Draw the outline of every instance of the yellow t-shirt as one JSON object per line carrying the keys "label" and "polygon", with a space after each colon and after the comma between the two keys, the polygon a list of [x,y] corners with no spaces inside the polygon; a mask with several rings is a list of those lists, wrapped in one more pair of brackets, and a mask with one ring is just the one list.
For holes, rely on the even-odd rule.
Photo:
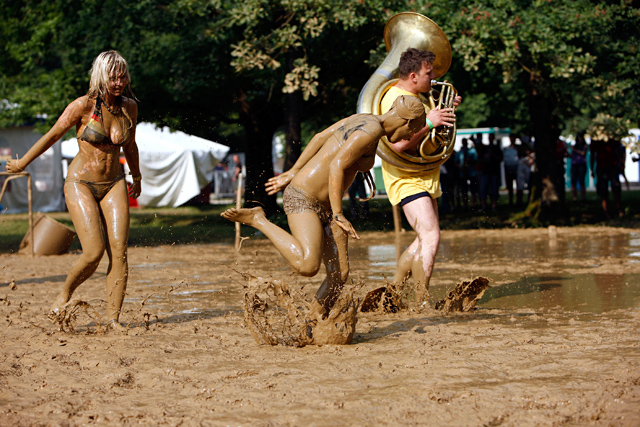
{"label": "yellow t-shirt", "polygon": [[[389,199],[392,205],[396,205],[400,203],[402,199],[423,192],[428,192],[432,198],[440,197],[442,193],[440,189],[440,169],[437,168],[431,171],[411,171],[401,170],[382,160],[382,173],[386,191]],[[430,106],[427,100],[423,97],[393,86],[386,93],[381,101],[381,112],[384,113],[388,111],[397,97],[401,95],[405,95],[416,96],[422,101],[426,111],[430,111]]]}

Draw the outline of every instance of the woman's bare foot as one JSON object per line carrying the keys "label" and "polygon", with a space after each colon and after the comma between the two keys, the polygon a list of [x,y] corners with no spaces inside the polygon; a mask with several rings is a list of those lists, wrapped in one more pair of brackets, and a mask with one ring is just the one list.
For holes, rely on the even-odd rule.
{"label": "woman's bare foot", "polygon": [[59,323],[61,319],[65,317],[68,305],[69,307],[70,298],[66,298],[63,296],[58,296],[51,307],[47,316],[51,322],[55,324]]}
{"label": "woman's bare foot", "polygon": [[253,226],[261,219],[266,218],[264,211],[261,207],[256,207],[254,208],[239,208],[241,209],[232,208],[225,211],[221,214],[222,217],[231,221],[238,222],[246,225]]}
{"label": "woman's bare foot", "polygon": [[126,333],[127,332],[127,328],[114,319],[111,319],[107,324],[107,329],[122,333]]}

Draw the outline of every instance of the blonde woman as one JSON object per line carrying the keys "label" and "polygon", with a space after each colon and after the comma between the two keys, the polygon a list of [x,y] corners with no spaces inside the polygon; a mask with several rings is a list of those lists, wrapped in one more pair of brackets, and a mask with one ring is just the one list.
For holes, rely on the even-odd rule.
{"label": "blonde woman", "polygon": [[[135,140],[135,135],[138,109],[130,88],[130,77],[126,60],[117,51],[108,51],[100,54],[92,63],[89,92],[70,103],[52,128],[30,148],[23,157],[6,163],[7,172],[16,173],[23,171],[28,165],[49,148],[75,125],[79,152],[70,164],[64,188],[66,203],[82,247],[82,253],[69,272],[62,290],[51,308],[50,317],[53,322],[59,322],[74,291],[95,272],[106,250],[109,260],[107,275],[107,306],[110,329],[122,329],[119,318],[125,294],[128,273],[127,246],[129,231],[129,208],[127,194],[136,199],[141,193],[141,179],[138,150]],[[128,187],[120,160],[120,152],[123,152],[132,175],[133,184]],[[126,87],[132,98],[122,95]]]}

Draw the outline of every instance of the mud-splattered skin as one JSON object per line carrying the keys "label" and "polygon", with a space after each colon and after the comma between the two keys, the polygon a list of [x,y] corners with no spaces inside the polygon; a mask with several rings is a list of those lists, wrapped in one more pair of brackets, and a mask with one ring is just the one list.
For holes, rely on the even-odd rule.
{"label": "mud-splattered skin", "polygon": [[[326,315],[336,301],[349,274],[348,257],[348,237],[359,238],[354,228],[342,213],[342,197],[358,171],[368,171],[372,168],[379,139],[384,135],[393,140],[409,138],[423,126],[425,114],[421,103],[408,96],[406,100],[399,98],[398,106],[405,102],[417,105],[411,120],[401,117],[395,108],[380,116],[364,114],[351,116],[338,122],[314,136],[292,169],[268,181],[266,185],[268,194],[274,194],[289,186],[307,199],[297,199],[300,205],[309,205],[309,209],[287,210],[290,194],[286,190],[283,199],[291,235],[267,220],[261,208],[247,209],[229,209],[221,215],[227,219],[253,226],[264,233],[272,242],[296,272],[304,276],[314,276],[319,270],[321,263],[325,264],[327,276],[317,292],[311,309],[322,317]],[[325,223],[311,207],[319,203],[326,211],[331,213],[331,220]]]}
{"label": "mud-splattered skin", "polygon": [[[115,66],[110,68],[107,81],[103,82],[106,92],[101,95],[102,105],[96,108],[97,97],[86,95],[78,98],[69,104],[55,124],[21,159],[10,162],[7,166],[8,172],[19,172],[58,141],[64,134],[75,126],[80,151],[70,164],[64,188],[66,203],[83,250],[80,257],[71,268],[64,286],[54,303],[50,314],[53,321],[58,321],[57,316],[64,311],[64,305],[69,302],[75,289],[94,273],[106,249],[110,262],[107,277],[108,315],[116,328],[125,292],[128,270],[126,245],[129,231],[129,210],[127,193],[135,199],[140,195],[141,187],[139,179],[135,180],[128,190],[119,158],[122,149],[133,177],[140,177],[138,149],[135,140],[137,105],[134,100],[123,96],[123,89],[129,84],[127,69]],[[97,115],[101,116],[99,122],[100,130],[105,134],[104,143],[96,144],[83,139],[84,130]],[[122,59],[126,68],[126,62],[114,51],[101,54],[96,60],[108,61]]]}
{"label": "mud-splattered skin", "polygon": [[[93,144],[82,139],[83,131],[90,119],[97,99],[91,99],[86,95],[75,100],[81,111],[81,119],[75,124],[79,151],[69,167],[68,177],[96,182],[108,181],[114,179],[123,171],[119,160],[121,149],[126,149],[130,143],[131,131],[129,121],[125,116],[115,117],[107,111],[103,116],[104,129],[114,144]],[[137,106],[134,100],[124,97],[119,98],[131,114],[134,110],[137,116]]]}
{"label": "mud-splattered skin", "polygon": [[[341,188],[347,188],[353,180],[357,172],[370,170],[373,166],[378,141],[382,135],[382,129],[378,120],[374,116],[359,115],[343,120],[334,132],[332,126],[332,133],[318,152],[296,175],[290,184],[303,188],[316,199],[326,204],[330,208],[329,198],[330,186],[337,185]],[[326,177],[337,175],[342,177],[341,181],[327,183]],[[353,136],[348,146],[344,144]],[[362,147],[354,147],[355,143]]]}

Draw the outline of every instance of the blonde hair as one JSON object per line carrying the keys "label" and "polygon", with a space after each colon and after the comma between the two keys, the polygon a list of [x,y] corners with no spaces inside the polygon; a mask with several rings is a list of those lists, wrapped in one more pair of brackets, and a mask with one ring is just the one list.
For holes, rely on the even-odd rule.
{"label": "blonde hair", "polygon": [[[131,80],[126,59],[118,52],[111,50],[100,53],[94,60],[90,72],[90,86],[87,95],[91,98],[101,97],[103,101],[107,93],[110,76],[115,72],[116,76],[126,75],[127,81],[126,89],[132,98],[136,99],[131,88]],[[128,113],[127,109],[121,104],[122,111],[129,122],[129,128],[132,128],[132,120]]]}
{"label": "blonde hair", "polygon": [[115,71],[116,75],[126,75],[127,79],[127,90],[133,95],[130,85],[130,76],[127,61],[116,50],[109,50],[101,53],[94,59],[90,73],[90,86],[87,93],[91,99],[99,96],[103,99],[107,93],[110,75]]}

